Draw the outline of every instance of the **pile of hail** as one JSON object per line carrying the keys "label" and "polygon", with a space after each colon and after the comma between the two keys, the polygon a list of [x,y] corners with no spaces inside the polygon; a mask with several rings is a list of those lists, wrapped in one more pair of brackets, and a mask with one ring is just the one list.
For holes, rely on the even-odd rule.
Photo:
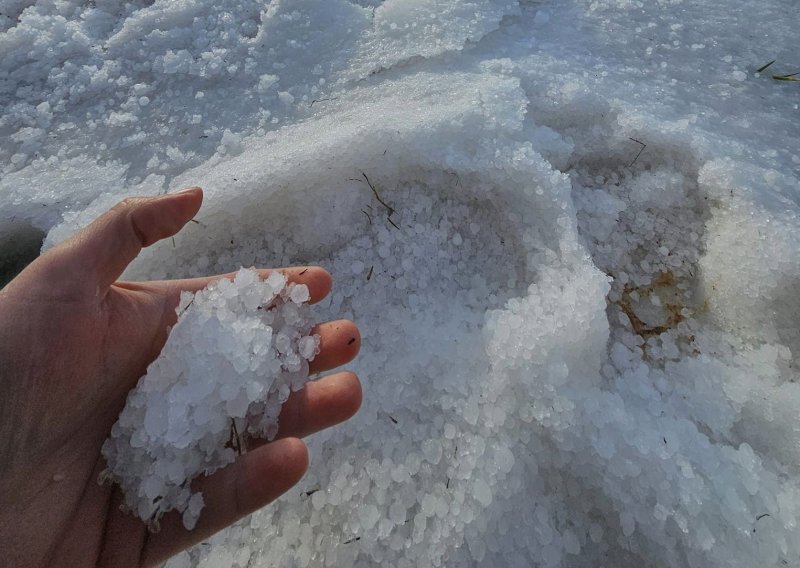
{"label": "pile of hail", "polygon": [[161,353],[130,393],[125,406],[102,449],[108,467],[101,477],[118,483],[123,490],[127,507],[156,531],[162,513],[175,509],[182,513],[186,529],[194,528],[204,504],[201,492],[193,493],[190,484],[195,477],[209,474],[231,463],[242,450],[241,434],[270,439],[277,435],[279,410],[292,391],[300,390],[309,379],[309,363],[319,351],[319,337],[311,334],[312,325],[307,286],[288,282],[286,276],[275,270],[263,281],[254,269],[241,269],[233,279],[219,279],[197,293],[184,292],[177,310],[178,318]]}

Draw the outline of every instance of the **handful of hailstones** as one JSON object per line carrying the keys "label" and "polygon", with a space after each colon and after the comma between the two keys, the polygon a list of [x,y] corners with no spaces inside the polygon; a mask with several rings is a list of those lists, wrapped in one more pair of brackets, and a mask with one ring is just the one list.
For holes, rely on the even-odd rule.
{"label": "handful of hailstones", "polygon": [[149,367],[127,398],[126,404],[101,450],[108,464],[100,479],[117,482],[125,494],[125,505],[153,530],[158,530],[160,516],[170,510],[180,511],[185,528],[193,529],[204,505],[202,493],[192,493],[190,483],[195,477],[213,472],[233,462],[242,449],[240,433],[270,439],[277,435],[279,410],[292,391],[300,390],[309,379],[309,363],[319,351],[319,336],[310,335],[312,327],[308,286],[290,283],[284,275],[274,270],[264,281],[254,269],[240,269],[232,280],[219,279],[197,293],[183,292],[177,310],[178,318],[159,357]]}

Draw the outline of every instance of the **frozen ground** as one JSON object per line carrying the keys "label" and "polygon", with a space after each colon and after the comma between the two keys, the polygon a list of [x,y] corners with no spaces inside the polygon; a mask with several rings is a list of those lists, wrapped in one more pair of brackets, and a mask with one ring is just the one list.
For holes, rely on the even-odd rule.
{"label": "frozen ground", "polygon": [[187,276],[260,265],[318,263],[331,270],[336,284],[330,299],[314,310],[319,318],[352,317],[363,331],[362,354],[353,366],[364,382],[364,407],[351,422],[311,439],[312,463],[308,476],[283,499],[169,563],[171,568],[187,566],[797,566],[800,562],[800,329],[800,87],[771,77],[800,70],[800,17],[794,1],[458,0],[247,0],[70,1],[0,2],[0,163],[0,228],[6,268],[22,261],[45,232],[50,247],[123,196],[158,193],[195,183],[206,188],[206,203],[197,220],[175,239],[150,248],[128,271],[131,278]]}

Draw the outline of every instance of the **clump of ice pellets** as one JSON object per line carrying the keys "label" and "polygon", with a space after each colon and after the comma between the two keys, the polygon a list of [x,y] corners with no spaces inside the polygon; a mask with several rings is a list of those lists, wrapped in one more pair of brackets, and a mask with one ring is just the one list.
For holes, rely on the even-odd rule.
{"label": "clump of ice pellets", "polygon": [[163,513],[175,509],[183,514],[183,523],[189,530],[195,526],[203,505],[202,493],[192,493],[190,483],[196,477],[214,472],[232,462],[243,449],[242,436],[249,435],[270,439],[277,433],[279,411],[291,392],[301,389],[309,379],[309,363],[319,351],[319,337],[311,334],[312,324],[307,286],[288,282],[286,276],[275,270],[263,281],[254,269],[240,269],[232,280],[220,279],[197,293],[183,292],[177,311],[179,316],[161,353],[130,393],[126,404],[102,449],[108,467],[103,476],[117,482],[124,491],[127,507],[154,529]]}

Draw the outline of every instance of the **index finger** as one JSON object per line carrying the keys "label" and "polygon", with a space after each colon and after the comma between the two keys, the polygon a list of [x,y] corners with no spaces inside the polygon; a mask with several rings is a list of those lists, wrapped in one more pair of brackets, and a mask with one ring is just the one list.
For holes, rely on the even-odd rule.
{"label": "index finger", "polygon": [[[332,285],[331,275],[323,268],[316,266],[307,266],[303,267],[294,267],[271,269],[256,269],[262,280],[268,277],[270,273],[276,270],[284,274],[290,282],[297,284],[304,284],[308,286],[310,297],[309,303],[315,303],[323,299],[330,292]],[[231,272],[226,274],[197,278],[173,280],[151,283],[165,285],[169,291],[179,296],[182,291],[196,292],[206,287],[213,282],[223,278],[232,279],[237,272]]]}
{"label": "index finger", "polygon": [[[165,296],[164,311],[167,325],[173,325],[177,318],[175,310],[180,301],[180,296],[183,291],[196,292],[205,288],[213,282],[224,278],[231,279],[235,276],[236,271],[224,274],[197,278],[142,282],[118,282],[113,285],[122,288],[138,290],[146,289],[157,291]],[[332,279],[330,274],[323,268],[315,266],[269,269],[257,269],[261,279],[267,278],[271,272],[276,270],[284,274],[290,282],[297,284],[304,284],[309,288],[310,303],[315,303],[325,298],[332,288]]]}

